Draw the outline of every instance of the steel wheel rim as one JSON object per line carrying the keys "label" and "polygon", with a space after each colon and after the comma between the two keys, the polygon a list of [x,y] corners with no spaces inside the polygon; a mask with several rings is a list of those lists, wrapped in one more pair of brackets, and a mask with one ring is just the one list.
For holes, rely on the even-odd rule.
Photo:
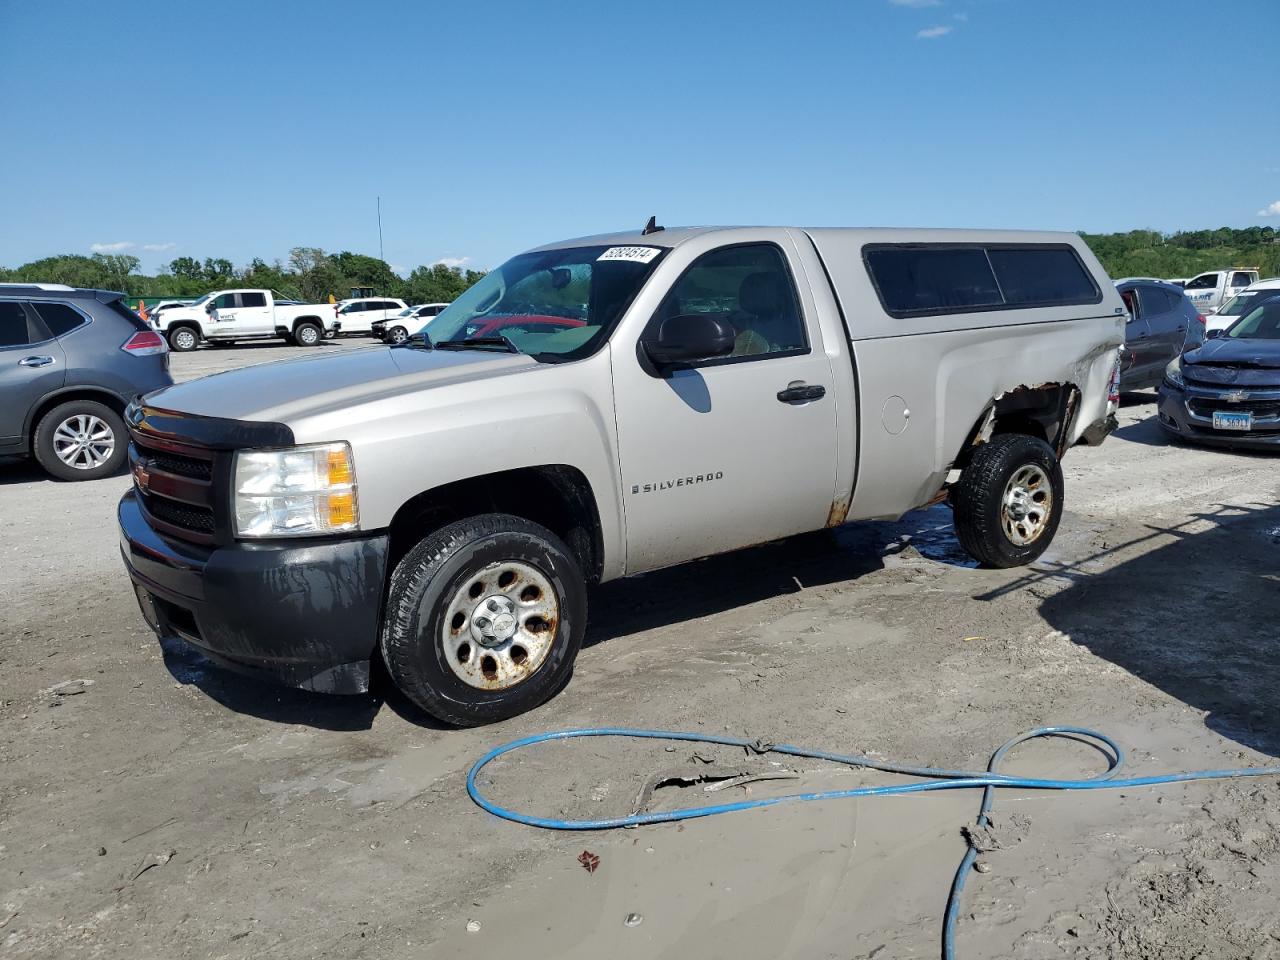
{"label": "steel wheel rim", "polygon": [[316,331],[313,327],[307,326],[300,329],[298,333],[298,339],[305,345],[313,345],[318,342],[319,337]]}
{"label": "steel wheel rim", "polygon": [[107,422],[92,414],[75,414],[62,421],[55,429],[53,435],[53,451],[64,464],[78,470],[91,470],[102,466],[109,461],[115,449],[115,433]]}
{"label": "steel wheel rim", "polygon": [[1053,489],[1049,476],[1043,468],[1036,464],[1023,464],[1014,471],[1007,484],[1002,498],[1000,517],[1002,529],[1009,541],[1018,546],[1026,546],[1035,542],[1046,531],[1053,508]]}
{"label": "steel wheel rim", "polygon": [[559,603],[549,578],[535,567],[520,561],[504,561],[488,565],[460,583],[445,611],[441,626],[440,641],[445,660],[457,678],[473,688],[488,690],[508,690],[532,676],[543,665],[554,643],[560,618]]}
{"label": "steel wheel rim", "polygon": [[175,339],[179,348],[184,350],[189,349],[194,347],[196,342],[195,335],[191,332],[185,329],[175,333]]}

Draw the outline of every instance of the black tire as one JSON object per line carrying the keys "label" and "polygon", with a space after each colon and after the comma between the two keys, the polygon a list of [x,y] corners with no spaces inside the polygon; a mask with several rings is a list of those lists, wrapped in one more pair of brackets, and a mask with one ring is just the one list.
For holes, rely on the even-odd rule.
{"label": "black tire", "polygon": [[408,333],[406,328],[397,324],[385,332],[384,339],[388,344],[398,344],[404,342],[408,337]]}
{"label": "black tire", "polygon": [[[568,680],[586,628],[586,588],[584,577],[568,547],[553,533],[540,525],[514,516],[494,513],[480,515],[450,524],[424,538],[397,564],[391,580],[380,643],[389,675],[408,700],[438,719],[460,727],[475,726],[510,718],[534,708],[556,693]],[[446,659],[444,626],[449,606],[486,567],[507,562],[533,567],[551,586],[558,608],[547,653],[529,675],[502,689],[483,689],[463,681]],[[493,585],[484,584],[485,590],[469,595],[482,601]],[[459,641],[465,646],[469,628],[458,628]],[[485,652],[477,644],[474,654],[479,657]]]}
{"label": "black tire", "polygon": [[184,325],[171,328],[168,332],[167,337],[170,347],[175,352],[188,352],[196,350],[200,342],[200,335],[198,331],[189,326]]}
{"label": "black tire", "polygon": [[[42,416],[36,428],[33,440],[33,453],[40,466],[53,477],[66,481],[84,481],[97,479],[118,473],[127,458],[128,435],[121,415],[102,403],[88,400],[74,400],[56,406]],[[59,455],[55,445],[60,439],[56,434],[62,424],[90,423],[93,417],[111,433],[112,450],[98,466],[79,467],[65,462]]]}
{"label": "black tire", "polygon": [[296,325],[293,332],[293,338],[296,345],[311,347],[319,345],[324,340],[324,333],[320,326],[310,321],[305,321]]}
{"label": "black tire", "polygon": [[[1052,448],[1041,439],[1021,434],[1000,434],[977,448],[950,495],[957,535],[964,549],[985,567],[1008,568],[1032,563],[1049,547],[1061,520],[1064,497],[1064,481],[1060,463]],[[1011,480],[1027,467],[1037,469],[1048,482],[1048,490],[1037,477],[1028,502],[1038,501],[1042,520],[1029,526],[1021,523],[1015,513],[1007,512],[1003,501]],[[1029,542],[1018,542],[1020,533],[1036,533]]]}

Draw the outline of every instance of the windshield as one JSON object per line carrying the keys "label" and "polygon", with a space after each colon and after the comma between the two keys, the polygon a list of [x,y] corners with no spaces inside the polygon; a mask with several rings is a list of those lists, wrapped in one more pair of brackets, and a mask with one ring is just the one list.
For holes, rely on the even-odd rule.
{"label": "windshield", "polygon": [[1217,313],[1221,316],[1239,316],[1244,314],[1249,305],[1262,295],[1262,291],[1256,292],[1247,292],[1239,294],[1227,301]]}
{"label": "windshield", "polygon": [[1280,340],[1280,296],[1259,305],[1252,311],[1233,324],[1225,332],[1225,336],[1238,339]]}
{"label": "windshield", "polygon": [[188,305],[190,307],[197,307],[203,305],[213,297],[213,293],[208,293]]}
{"label": "windshield", "polygon": [[528,253],[517,256],[489,273],[430,322],[430,339],[435,343],[505,338],[515,350],[545,361],[577,359],[591,354],[600,347],[666,251],[659,247],[601,245]]}
{"label": "windshield", "polygon": [[397,317],[406,317],[413,316],[415,312],[415,308],[411,307],[407,307],[396,314]]}

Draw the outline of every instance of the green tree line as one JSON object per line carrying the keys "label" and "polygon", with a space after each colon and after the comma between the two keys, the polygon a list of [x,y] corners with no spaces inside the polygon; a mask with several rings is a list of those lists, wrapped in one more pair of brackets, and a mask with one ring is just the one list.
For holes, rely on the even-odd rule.
{"label": "green tree line", "polygon": [[329,253],[319,248],[300,247],[292,249],[286,262],[268,262],[256,257],[240,269],[224,258],[175,257],[156,275],[141,274],[139,258],[123,254],[67,254],[43,258],[12,269],[0,268],[0,281],[54,283],[122,291],[131,298],[192,298],[226,287],[269,288],[299,299],[317,302],[348,297],[352,288],[372,288],[376,295],[401,298],[410,303],[450,302],[485,275],[481,272],[438,264],[417,266],[406,278],[396,274],[384,260],[348,251]]}
{"label": "green tree line", "polygon": [[1274,227],[1235,229],[1199,230],[1167,234],[1146,230],[1107,234],[1081,234],[1111,277],[1142,276],[1165,278],[1189,278],[1209,270],[1233,267],[1258,267],[1263,278],[1280,276],[1280,239]]}
{"label": "green tree line", "polygon": [[[153,277],[139,273],[140,259],[128,254],[63,255],[44,258],[12,269],[0,268],[0,281],[56,283],[119,290],[133,298],[198,297],[211,290],[235,286],[273,289],[309,302],[348,297],[352,287],[372,288],[377,295],[401,298],[410,303],[451,302],[485,273],[438,264],[417,266],[406,278],[395,273],[383,259],[347,251],[329,253],[316,247],[296,247],[285,262],[254,259],[239,269],[226,258],[177,257]],[[1207,270],[1225,267],[1258,267],[1263,277],[1280,276],[1280,237],[1274,227],[1185,231],[1169,234],[1146,230],[1106,234],[1081,234],[1112,277],[1143,276],[1187,278]]]}

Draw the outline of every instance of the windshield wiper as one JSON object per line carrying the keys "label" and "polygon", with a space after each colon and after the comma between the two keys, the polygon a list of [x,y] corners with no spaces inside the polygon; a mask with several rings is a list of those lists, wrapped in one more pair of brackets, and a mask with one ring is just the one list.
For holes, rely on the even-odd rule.
{"label": "windshield wiper", "polygon": [[434,344],[436,349],[498,349],[509,353],[520,354],[519,348],[506,336],[493,336],[446,340]]}
{"label": "windshield wiper", "polygon": [[403,341],[399,343],[390,345],[392,349],[399,348],[406,348],[424,350],[431,350],[435,346],[425,332],[419,332],[409,336]]}

